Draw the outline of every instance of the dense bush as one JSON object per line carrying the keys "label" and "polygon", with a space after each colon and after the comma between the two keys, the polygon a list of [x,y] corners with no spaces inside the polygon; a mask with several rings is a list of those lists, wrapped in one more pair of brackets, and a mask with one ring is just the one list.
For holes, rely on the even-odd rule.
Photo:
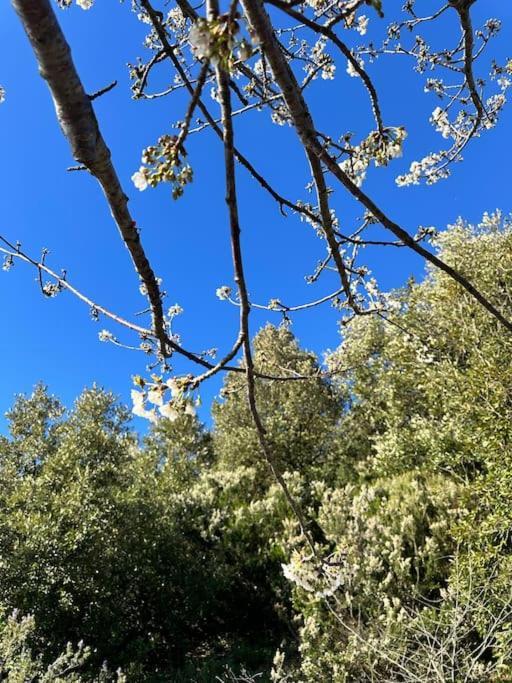
{"label": "dense bush", "polygon": [[[302,616],[300,660],[296,674],[299,680],[405,680],[510,680],[512,659],[510,632],[512,609],[510,545],[510,450],[512,407],[510,399],[512,338],[447,277],[433,270],[421,284],[412,283],[396,294],[392,313],[355,320],[348,326],[343,343],[328,361],[342,388],[349,390],[349,404],[340,419],[341,432],[346,435],[340,457],[352,458],[357,477],[351,483],[322,481],[319,520],[331,542],[330,549],[339,565],[319,574],[316,562],[305,558],[306,550],[296,551],[285,571],[296,585],[294,603]],[[512,308],[512,235],[509,222],[496,213],[474,228],[460,221],[437,240],[445,261],[455,264],[509,314]]]}

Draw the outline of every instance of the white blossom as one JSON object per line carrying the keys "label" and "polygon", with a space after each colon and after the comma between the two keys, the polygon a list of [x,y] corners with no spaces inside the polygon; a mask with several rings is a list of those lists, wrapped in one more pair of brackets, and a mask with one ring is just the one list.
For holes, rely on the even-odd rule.
{"label": "white blossom", "polygon": [[322,69],[321,76],[323,80],[333,80],[335,76],[336,67],[334,63],[327,63]]}
{"label": "white blossom", "polygon": [[159,411],[161,415],[171,421],[175,421],[179,416],[179,411],[175,407],[172,402],[163,405],[159,407]]}
{"label": "white blossom", "polygon": [[290,114],[287,106],[283,104],[278,104],[272,111],[271,118],[272,122],[280,126],[283,126],[290,123]]}
{"label": "white blossom", "polygon": [[439,107],[436,107],[432,113],[430,120],[435,126],[437,131],[441,133],[442,137],[446,139],[452,135],[452,128],[449,121],[448,116],[446,111]]}
{"label": "white blossom", "polygon": [[172,396],[175,397],[181,394],[182,390],[178,381],[176,378],[169,378],[166,382],[166,386],[170,389],[171,393]]}
{"label": "white blossom", "polygon": [[135,186],[140,191],[144,191],[148,186],[147,172],[145,167],[141,166],[139,170],[132,175],[131,179]]}
{"label": "white blossom", "polygon": [[167,21],[168,25],[172,26],[174,30],[178,30],[184,28],[186,24],[186,19],[179,7],[173,7],[168,13],[167,17]]}
{"label": "white blossom", "polygon": [[175,304],[169,308],[168,313],[168,317],[174,317],[183,313],[183,309],[179,304]]}
{"label": "white blossom", "polygon": [[113,334],[109,331],[105,329],[104,329],[99,332],[98,337],[100,341],[104,342],[111,341],[114,339]]}
{"label": "white blossom", "polygon": [[137,14],[137,19],[142,23],[147,24],[151,24],[151,19],[149,15],[145,11]]}
{"label": "white blossom", "polygon": [[369,19],[366,15],[362,15],[357,18],[354,28],[362,36],[366,34],[368,25],[369,23]]}
{"label": "white blossom", "polygon": [[265,70],[263,62],[260,58],[254,64],[253,69],[255,74],[259,76],[264,76],[265,74],[269,72]]}
{"label": "white blossom", "polygon": [[439,153],[433,153],[418,161],[412,162],[408,173],[400,176],[395,179],[398,186],[419,185],[421,179],[425,177],[427,184],[433,184],[444,178],[448,177],[449,173],[448,168],[440,168],[439,165],[444,157]]}
{"label": "white blossom", "polygon": [[368,167],[368,162],[364,159],[356,156],[354,157],[350,157],[339,164],[340,169],[350,176],[354,183],[359,187],[361,186],[365,178]]}
{"label": "white blossom", "polygon": [[376,131],[371,132],[359,145],[352,148],[350,156],[339,164],[340,168],[350,177],[357,186],[361,186],[366,176],[367,171],[372,161],[377,166],[385,166],[393,159],[400,157],[402,154],[402,149],[407,133],[403,126],[386,128],[383,133]]}
{"label": "white blossom", "polygon": [[197,58],[212,58],[213,42],[207,23],[203,20],[197,20],[192,26],[189,32],[188,39],[193,52]]}
{"label": "white blossom", "polygon": [[379,292],[377,284],[377,281],[373,277],[371,278],[365,282],[365,287],[366,291],[370,297],[375,298],[379,297]]}
{"label": "white blossom", "polygon": [[185,408],[185,414],[193,417],[196,415],[196,411],[192,404],[188,402]]}
{"label": "white blossom", "polygon": [[[347,63],[347,68],[346,70],[348,74],[352,77],[359,77],[359,74],[354,66],[352,61],[348,60]],[[361,67],[364,67],[364,63],[362,59],[356,57],[355,59]]]}
{"label": "white blossom", "polygon": [[145,399],[143,393],[133,389],[131,392],[131,396],[133,404],[132,413],[137,416],[142,417],[149,420],[153,423],[157,421],[157,417],[154,410],[147,410],[145,407]]}
{"label": "white blossom", "polygon": [[301,567],[296,566],[292,563],[288,564],[283,563],[281,566],[286,579],[299,586],[305,590],[309,592],[314,592],[314,586],[310,582],[303,574],[305,574],[301,571]]}
{"label": "white blossom", "polygon": [[253,52],[251,45],[244,39],[240,43],[238,54],[238,58],[242,61],[246,61],[252,56]]}
{"label": "white blossom", "polygon": [[148,401],[153,404],[161,406],[163,403],[163,394],[162,389],[158,386],[156,386],[151,388],[148,392]]}
{"label": "white blossom", "polygon": [[81,9],[86,10],[90,9],[92,7],[93,1],[91,0],[76,0],[77,4]]}
{"label": "white blossom", "polygon": [[10,271],[11,269],[14,265],[14,257],[10,254],[9,254],[5,256],[3,261],[2,270],[6,272]]}
{"label": "white blossom", "polygon": [[230,297],[231,293],[231,287],[225,285],[216,289],[216,295],[219,299],[224,300],[228,299]]}

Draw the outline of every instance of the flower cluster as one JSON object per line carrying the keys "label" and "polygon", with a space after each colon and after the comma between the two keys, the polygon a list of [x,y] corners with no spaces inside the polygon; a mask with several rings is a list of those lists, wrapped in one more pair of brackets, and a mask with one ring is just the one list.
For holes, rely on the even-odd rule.
{"label": "flower cluster", "polygon": [[62,286],[60,282],[53,282],[47,281],[49,282],[44,283],[42,287],[42,291],[45,296],[51,298],[56,297],[62,290]]}
{"label": "flower cluster", "polygon": [[306,4],[310,7],[317,12],[324,9],[328,4],[327,0],[306,0]]}
{"label": "flower cluster", "polygon": [[219,17],[211,20],[200,18],[194,23],[189,32],[188,39],[193,53],[199,59],[207,59],[215,66],[220,66],[229,71],[232,69],[234,61],[233,51],[236,44],[236,35],[239,30],[239,26],[238,22],[228,15],[223,15]]}
{"label": "flower cluster", "polygon": [[[77,6],[84,10],[89,10],[93,4],[93,0],[76,0]],[[73,0],[57,0],[60,7],[63,8],[67,8],[71,6]]]}
{"label": "flower cluster", "polygon": [[360,15],[356,20],[354,24],[355,29],[362,37],[366,34],[369,22],[369,18],[364,15]]}
{"label": "flower cluster", "polygon": [[175,304],[169,308],[167,315],[169,318],[173,318],[183,313],[183,309],[179,304]]}
{"label": "flower cluster", "polygon": [[[359,74],[354,64],[351,60],[347,60],[347,67],[346,71],[349,76],[354,77],[359,77]],[[360,66],[360,67],[364,67],[364,61],[359,57],[354,57],[354,58]]]}
{"label": "flower cluster", "polygon": [[[441,78],[428,78],[424,88],[425,92],[435,94],[440,100],[448,100],[444,107],[436,107],[431,114],[430,121],[436,130],[444,139],[451,140],[451,147],[447,150],[429,154],[421,160],[412,163],[408,173],[399,176],[396,181],[399,186],[416,185],[422,180],[431,185],[449,176],[451,163],[462,161],[462,151],[473,136],[477,137],[484,131],[493,128],[496,124],[500,113],[506,102],[506,92],[512,84],[512,61],[499,66],[494,60],[490,70],[490,79],[496,83],[500,91],[484,100],[480,94],[469,86],[466,81],[461,84],[455,83],[447,83]],[[394,52],[408,54],[417,58],[416,70],[421,73],[427,70],[432,70],[441,65],[448,66],[459,54],[461,47],[441,53],[432,51],[420,36],[416,36],[414,47],[408,50],[398,43]],[[483,42],[476,54],[477,57],[489,39],[499,32],[501,25],[498,20],[490,19],[485,24],[484,30],[475,31],[475,36]],[[389,40],[399,40],[401,30],[407,22],[400,26],[390,27]],[[477,81],[478,90],[486,84],[481,79]],[[480,98],[480,105],[475,101]]]}
{"label": "flower cluster", "polygon": [[446,110],[439,107],[436,107],[432,113],[430,120],[435,127],[437,132],[439,132],[445,140],[450,137],[452,133],[452,128],[450,123],[448,117]]}
{"label": "flower cluster", "polygon": [[327,41],[325,37],[321,36],[313,46],[309,55],[309,62],[305,67],[306,72],[310,78],[315,79],[319,72],[323,80],[330,80],[334,79],[336,67],[333,58],[325,52]]}
{"label": "flower cluster", "polygon": [[183,162],[184,150],[177,145],[178,136],[164,135],[158,139],[157,145],[151,146],[144,150],[142,156],[142,166],[132,176],[132,181],[137,189],[144,191],[148,186],[154,187],[163,182],[169,182],[172,187],[172,197],[176,199],[182,196],[185,186],[193,180],[193,172],[191,167]]}
{"label": "flower cluster", "polygon": [[109,331],[105,329],[103,329],[98,333],[98,337],[99,341],[104,342],[112,341],[115,339],[114,338],[113,334]]}
{"label": "flower cluster", "polygon": [[[496,125],[500,111],[501,111],[506,103],[506,97],[503,91],[488,98],[485,103],[486,115],[484,121],[484,127],[487,129],[491,129]],[[511,86],[511,82],[509,79],[500,79],[502,82],[502,89],[504,90]]]}
{"label": "flower cluster", "polygon": [[[149,383],[139,376],[135,376],[134,383],[140,388],[131,390],[131,396],[133,405],[132,410],[134,415],[145,418],[154,423],[158,422],[159,416],[174,421],[183,415],[194,417],[196,413],[193,403],[187,393],[190,386],[190,377],[173,377],[163,381],[162,377],[152,376],[153,382]],[[166,394],[170,393],[170,399],[166,400]]]}
{"label": "flower cluster", "polygon": [[186,26],[186,18],[183,13],[180,7],[176,6],[169,10],[167,15],[166,26],[175,33],[181,36]]}
{"label": "flower cluster", "polygon": [[284,104],[280,104],[273,108],[271,116],[272,122],[279,126],[283,126],[291,123],[291,118],[290,113],[288,107]]}
{"label": "flower cluster", "polygon": [[405,128],[401,127],[390,127],[385,129],[382,133],[378,131],[374,131],[359,145],[350,148],[350,154],[348,158],[340,163],[340,168],[353,180],[356,185],[361,186],[366,176],[367,171],[372,161],[374,162],[375,166],[383,166],[388,165],[389,161],[402,155],[402,151],[403,143],[407,135]]}
{"label": "flower cluster", "polygon": [[10,271],[14,264],[14,258],[11,253],[4,256],[2,267],[2,270],[6,272]]}
{"label": "flower cluster", "polygon": [[288,564],[281,564],[283,572],[286,579],[308,593],[314,594],[316,598],[324,598],[334,595],[344,583],[344,576],[341,570],[342,564],[340,563],[341,555],[333,556],[319,568],[306,559],[299,552],[294,551]]}
{"label": "flower cluster", "polygon": [[449,176],[449,170],[440,164],[446,159],[446,154],[442,152],[428,155],[419,161],[414,161],[411,165],[408,173],[401,175],[396,178],[397,186],[419,185],[421,179],[426,179],[427,184],[433,184]]}
{"label": "flower cluster", "polygon": [[229,299],[230,296],[232,291],[231,287],[225,285],[216,289],[216,296],[221,300],[225,300]]}

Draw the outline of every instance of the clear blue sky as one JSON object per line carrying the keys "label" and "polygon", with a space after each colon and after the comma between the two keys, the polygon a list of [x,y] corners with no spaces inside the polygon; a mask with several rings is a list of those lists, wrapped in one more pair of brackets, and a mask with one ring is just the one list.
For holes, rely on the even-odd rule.
{"label": "clear blue sky", "polygon": [[[212,134],[194,136],[189,142],[189,155],[196,179],[179,202],[172,202],[167,186],[139,194],[129,179],[139,165],[141,149],[152,143],[183,115],[185,100],[179,95],[153,102],[131,101],[126,63],[144,53],[141,46],[145,28],[131,12],[128,1],[98,0],[88,13],[76,7],[58,13],[84,83],[91,93],[117,78],[119,86],[96,103],[96,112],[132,206],[148,253],[169,294],[167,304],[179,303],[185,310],[176,328],[188,348],[197,351],[214,346],[227,350],[236,332],[238,312],[215,297],[216,287],[231,283],[232,275],[225,210],[220,144]],[[57,125],[49,94],[37,71],[33,55],[9,2],[0,3],[0,82],[7,90],[7,100],[0,108],[0,147],[3,156],[1,232],[36,256],[44,246],[50,249],[49,265],[67,270],[69,280],[101,304],[129,317],[146,305],[138,290],[138,283],[97,184],[85,173],[65,173],[73,159]],[[0,343],[1,384],[0,414],[10,406],[15,393],[28,392],[40,379],[68,404],[94,380],[128,400],[132,374],[144,373],[145,356],[97,342],[97,332],[105,326],[129,343],[135,340],[106,321],[91,323],[87,309],[67,293],[48,301],[39,294],[34,271],[20,263],[9,273],[0,273],[0,302],[4,323]],[[442,147],[443,140],[433,132],[427,118],[436,104],[435,96],[423,94],[423,78],[412,72],[412,64],[405,58],[394,58],[369,67],[380,89],[385,120],[389,125],[404,125],[416,134],[408,138],[404,157],[388,172],[373,171],[366,187],[394,219],[413,233],[419,225],[445,226],[461,215],[476,222],[485,210],[511,210],[509,159],[512,136],[512,109],[506,108],[498,127],[471,146],[464,164],[455,167],[451,178],[431,188],[396,189],[393,178],[407,169],[411,161]],[[275,296],[289,304],[311,299],[331,291],[329,281],[314,291],[302,281],[321,254],[321,246],[308,227],[292,217],[283,220],[272,202],[242,170],[239,174],[242,225],[250,291],[255,301],[265,302]],[[263,169],[279,190],[292,199],[302,198],[307,169],[292,130],[271,125],[266,114],[255,113],[236,121],[239,145],[258,168]],[[321,128],[334,135],[352,129],[360,139],[371,130],[367,101],[358,79],[347,77],[342,63],[335,82],[318,81],[314,88],[313,106]],[[327,307],[320,311],[295,316],[293,329],[303,345],[319,353],[339,342],[335,312]],[[368,256],[384,290],[402,284],[411,273],[421,276],[423,263],[403,250],[384,250]],[[503,30],[488,53],[503,59],[512,44],[512,6],[507,0],[480,0],[474,7],[475,24],[491,15],[503,19]],[[453,44],[459,31],[450,19],[437,29],[435,44]],[[343,226],[362,212],[343,196],[335,204]],[[215,381],[202,392],[207,405],[220,386]],[[437,8],[440,4],[429,0],[417,2],[418,10]],[[253,330],[264,324],[264,316],[254,315]],[[403,4],[387,0],[384,9]],[[374,25],[379,22],[369,8]]]}

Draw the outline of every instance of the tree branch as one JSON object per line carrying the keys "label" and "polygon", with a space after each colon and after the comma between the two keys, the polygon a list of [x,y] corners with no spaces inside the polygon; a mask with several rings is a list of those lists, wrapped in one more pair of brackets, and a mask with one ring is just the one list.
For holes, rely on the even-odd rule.
{"label": "tree branch", "polygon": [[512,323],[468,280],[460,273],[416,242],[410,234],[387,216],[351,179],[328,153],[317,138],[312,118],[297,81],[276,40],[270,20],[261,0],[242,0],[242,6],[252,28],[258,36],[262,47],[267,56],[275,79],[282,91],[297,133],[303,144],[307,154],[314,153],[348,191],[356,199],[388,230],[409,247],[430,263],[444,272],[457,282],[508,330],[512,332]]}
{"label": "tree branch", "polygon": [[160,290],[154,273],[144,251],[137,228],[128,208],[128,201],[111,160],[111,153],[102,136],[90,98],[86,93],[73,62],[70,49],[51,6],[49,0],[12,0],[12,4],[23,25],[36,57],[41,75],[46,81],[51,92],[60,126],[71,147],[73,157],[81,165],[85,166],[96,177],[102,188],[123,241],[128,249],[137,274],[146,287],[151,308],[152,324],[159,343],[160,353],[165,357],[168,353],[163,310]]}
{"label": "tree branch", "polygon": [[234,156],[234,138],[231,111],[231,101],[227,74],[220,68],[216,68],[221,104],[225,158],[226,198],[229,214],[233,264],[240,301],[240,336],[243,345],[247,386],[247,395],[249,407],[256,430],[261,450],[290,507],[299,523],[302,534],[316,557],[316,548],[308,530],[307,522],[299,505],[295,500],[288,487],[266,437],[266,431],[258,410],[255,392],[255,373],[252,355],[249,326],[250,304],[245,278],[240,238],[240,230],[237,201]]}

